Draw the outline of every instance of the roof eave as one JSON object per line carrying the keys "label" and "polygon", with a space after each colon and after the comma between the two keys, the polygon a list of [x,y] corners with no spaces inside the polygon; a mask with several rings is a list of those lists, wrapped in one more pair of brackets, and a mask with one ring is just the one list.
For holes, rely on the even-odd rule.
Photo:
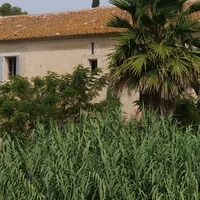
{"label": "roof eave", "polygon": [[59,35],[45,36],[37,37],[21,38],[17,38],[1,39],[0,37],[0,42],[12,42],[29,41],[33,41],[50,40],[56,40],[65,39],[80,38],[97,37],[113,37],[120,33],[119,31],[112,31],[114,32],[100,33],[79,34],[67,35]]}

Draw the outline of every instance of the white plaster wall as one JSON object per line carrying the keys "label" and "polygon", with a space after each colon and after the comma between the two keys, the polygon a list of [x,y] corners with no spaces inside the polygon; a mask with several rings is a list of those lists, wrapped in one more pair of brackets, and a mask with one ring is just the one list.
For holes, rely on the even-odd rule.
{"label": "white plaster wall", "polygon": [[[72,69],[79,64],[82,64],[86,67],[90,67],[88,59],[98,59],[98,63],[100,68],[105,68],[107,64],[105,60],[110,48],[114,45],[114,41],[109,38],[100,37],[98,38],[84,38],[68,39],[45,41],[30,41],[3,43],[0,44],[0,55],[5,57],[6,56],[11,56],[20,55],[20,75],[29,77],[36,76],[42,76],[46,75],[47,71],[53,71],[59,73],[59,74],[70,73],[74,70]],[[91,45],[92,41],[95,45],[95,51],[93,56],[91,53]]]}
{"label": "white plaster wall", "polygon": [[[8,56],[15,56],[19,55],[19,63],[20,67],[19,74],[22,76],[30,77],[39,76],[45,76],[48,71],[56,72],[60,74],[71,73],[73,72],[73,68],[80,64],[81,64],[85,67],[91,68],[90,67],[89,59],[98,59],[98,65],[103,71],[107,72],[107,55],[111,52],[114,47],[116,43],[112,38],[108,37],[99,37],[92,38],[81,38],[65,39],[55,40],[33,41],[10,42],[8,43],[0,43],[0,56],[4,57],[3,62],[3,72],[4,82],[8,78],[7,74],[8,74],[5,57]],[[127,94],[123,94],[121,100],[124,105],[124,111],[130,115],[133,111],[133,106],[132,102],[138,97],[137,93],[133,93],[133,97],[129,97]],[[101,93],[101,95],[94,101],[106,99],[106,88]],[[94,55],[91,54],[91,45],[92,41],[94,44]]]}

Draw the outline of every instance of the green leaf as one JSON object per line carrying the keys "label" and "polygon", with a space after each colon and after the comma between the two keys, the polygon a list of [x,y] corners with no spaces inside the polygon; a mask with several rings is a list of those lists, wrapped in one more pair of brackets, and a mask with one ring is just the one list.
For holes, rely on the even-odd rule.
{"label": "green leaf", "polygon": [[129,67],[131,72],[136,75],[142,75],[140,74],[144,71],[142,70],[146,70],[147,60],[146,55],[144,54],[140,54],[142,55],[132,57],[131,59],[130,57],[130,61],[126,68]]}
{"label": "green leaf", "polygon": [[174,50],[174,48],[170,46],[166,45],[162,43],[155,43],[151,42],[153,43],[148,44],[148,46],[150,49],[150,50],[152,53],[153,58],[151,59],[154,59],[154,57],[158,57],[157,56],[161,58],[162,59],[166,59],[164,58],[171,56],[169,55],[173,54]]}

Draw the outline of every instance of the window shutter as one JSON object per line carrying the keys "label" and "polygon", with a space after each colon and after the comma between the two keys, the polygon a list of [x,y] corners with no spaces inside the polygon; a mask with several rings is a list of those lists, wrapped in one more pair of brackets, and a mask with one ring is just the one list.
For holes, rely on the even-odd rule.
{"label": "window shutter", "polygon": [[20,68],[19,63],[19,56],[20,55],[16,56],[16,75],[19,75],[19,66]]}
{"label": "window shutter", "polygon": [[0,82],[4,81],[3,80],[3,58],[4,57],[0,56]]}

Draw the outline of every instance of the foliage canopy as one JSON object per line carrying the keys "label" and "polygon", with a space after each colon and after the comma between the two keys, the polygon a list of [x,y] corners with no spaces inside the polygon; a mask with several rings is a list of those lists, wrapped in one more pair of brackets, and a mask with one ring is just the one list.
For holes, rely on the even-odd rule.
{"label": "foliage canopy", "polygon": [[179,94],[187,93],[188,88],[192,88],[199,94],[200,53],[194,50],[200,46],[200,37],[196,34],[200,32],[200,21],[191,18],[191,14],[200,11],[200,3],[198,0],[187,5],[186,0],[125,0],[109,0],[110,3],[125,11],[124,16],[114,16],[108,21],[107,25],[116,28],[122,28],[122,32],[117,39],[118,43],[114,51],[110,56],[110,69],[111,73],[110,77],[113,87],[113,92],[120,93],[125,87],[130,91],[135,89],[140,91],[140,103],[150,107],[154,110],[161,109],[159,110],[165,112],[174,108],[175,96]]}
{"label": "foliage canopy", "polygon": [[19,7],[15,6],[13,6],[9,3],[4,3],[0,8],[0,15],[3,16],[18,15],[20,15],[29,14],[25,11],[21,11],[23,10]]}
{"label": "foliage canopy", "polygon": [[[81,65],[77,66],[72,74],[59,75],[50,71],[46,77],[35,77],[30,80],[26,78],[18,76],[13,76],[10,81],[0,86],[0,114],[1,134],[7,132],[13,134],[21,133],[25,136],[29,136],[30,133],[34,128],[37,122],[38,118],[45,124],[51,119],[62,125],[67,123],[72,120],[79,121],[80,110],[89,110],[98,107],[91,101],[100,94],[99,93],[107,83],[107,75],[102,75],[98,68],[94,74],[89,70]],[[100,105],[99,108],[102,112],[102,108]]]}

